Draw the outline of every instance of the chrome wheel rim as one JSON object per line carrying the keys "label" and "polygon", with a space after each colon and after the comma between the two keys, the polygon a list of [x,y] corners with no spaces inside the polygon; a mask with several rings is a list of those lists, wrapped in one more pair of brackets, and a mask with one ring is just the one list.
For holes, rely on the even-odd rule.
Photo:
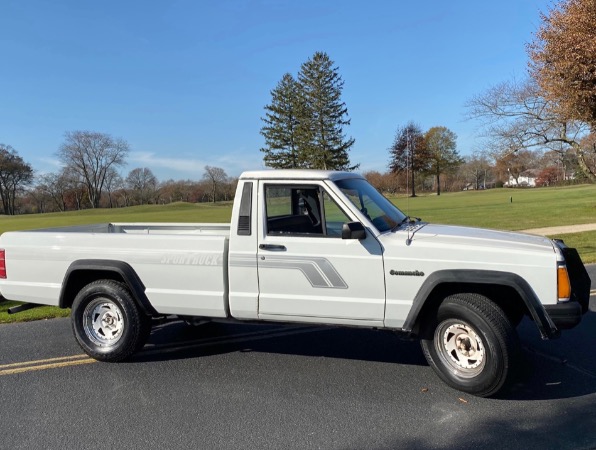
{"label": "chrome wheel rim", "polygon": [[440,323],[435,330],[434,343],[438,354],[447,367],[449,367],[454,375],[465,378],[473,378],[481,373],[486,363],[486,354],[484,345],[482,340],[476,331],[469,325],[460,321],[451,320],[447,320]]}
{"label": "chrome wheel rim", "polygon": [[121,309],[111,300],[104,298],[98,298],[91,301],[86,307],[83,314],[83,327],[87,336],[94,344],[105,347],[112,346],[116,344],[121,338],[124,330],[125,323]]}

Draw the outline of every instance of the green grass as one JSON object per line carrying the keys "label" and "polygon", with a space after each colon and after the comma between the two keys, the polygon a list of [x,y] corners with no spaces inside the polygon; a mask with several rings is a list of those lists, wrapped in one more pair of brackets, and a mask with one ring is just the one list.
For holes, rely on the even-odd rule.
{"label": "green grass", "polygon": [[109,222],[229,222],[232,209],[232,202],[224,202],[213,204],[209,203],[193,204],[179,202],[167,205],[147,205],[134,207],[107,209],[96,209],[55,213],[13,216],[0,216],[0,233],[8,231],[25,230],[76,225],[82,225]]}
{"label": "green grass", "polygon": [[577,186],[558,188],[520,189],[495,189],[483,191],[472,191],[408,198],[404,197],[390,198],[398,207],[411,216],[420,217],[428,222],[463,225],[508,230],[519,230],[535,228],[588,223],[596,223],[596,185]]}
{"label": "green grass", "polygon": [[584,264],[596,263],[596,231],[590,231],[588,232],[554,235],[548,237],[552,238],[563,239],[566,245],[573,248],[576,248],[580,255]]}
{"label": "green grass", "polygon": [[0,324],[4,323],[21,322],[55,318],[60,317],[68,317],[70,313],[70,309],[62,309],[55,307],[45,306],[39,307],[22,312],[10,316],[7,311],[11,307],[22,304],[18,302],[8,301],[0,301]]}
{"label": "green grass", "polygon": [[[481,227],[506,230],[515,230],[596,222],[596,184],[559,188],[519,189],[499,189],[450,193],[440,195],[423,195],[415,198],[399,197],[390,198],[398,207],[411,216],[418,217],[430,222]],[[201,204],[177,203],[166,205],[150,205],[126,208],[87,210],[74,212],[28,215],[10,217],[0,216],[0,232],[108,222],[230,222],[232,202]],[[568,246],[577,248],[585,263],[596,263],[596,231],[550,236],[564,239]],[[0,302],[0,323],[67,316],[69,311],[50,307],[43,307],[10,316],[5,311],[17,302]]]}

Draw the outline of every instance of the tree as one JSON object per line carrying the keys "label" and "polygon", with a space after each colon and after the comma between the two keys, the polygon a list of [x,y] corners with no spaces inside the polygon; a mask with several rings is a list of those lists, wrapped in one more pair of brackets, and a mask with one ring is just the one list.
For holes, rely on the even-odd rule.
{"label": "tree", "polygon": [[112,167],[107,171],[105,185],[106,190],[108,194],[108,199],[109,207],[112,208],[114,207],[113,200],[113,192],[119,189],[123,189],[124,185],[124,181],[118,172]]}
{"label": "tree", "polygon": [[33,181],[33,168],[19,156],[15,149],[8,145],[0,144],[0,198],[2,202],[4,214],[8,215],[12,215],[16,214],[16,200],[18,192]]}
{"label": "tree", "polygon": [[445,127],[439,127],[433,127],[426,132],[424,138],[429,156],[429,170],[436,178],[436,183],[437,195],[440,195],[440,174],[453,169],[463,162],[456,149],[456,141],[457,137],[455,133]]}
{"label": "tree", "polygon": [[596,59],[596,2],[592,0],[562,0],[550,10],[550,14],[542,14],[542,23],[528,49],[530,60],[530,73],[540,87],[545,97],[556,109],[559,114],[569,120],[577,120],[588,123],[594,133],[596,129],[596,72],[594,68]]}
{"label": "tree", "polygon": [[126,178],[126,185],[131,190],[134,197],[138,204],[148,204],[155,195],[158,183],[157,179],[151,170],[147,168],[136,168],[131,170]]}
{"label": "tree", "polygon": [[299,151],[297,134],[299,123],[299,117],[302,111],[300,100],[298,84],[291,74],[286,73],[276,87],[271,92],[272,99],[271,104],[265,106],[266,116],[260,119],[265,123],[260,132],[265,137],[265,147],[260,150],[265,153],[264,160],[266,166],[274,168],[298,168],[303,167],[307,164],[303,159],[303,154]]}
{"label": "tree", "polygon": [[347,108],[341,97],[344,83],[334,63],[325,52],[317,52],[302,65],[298,77],[300,103],[298,134],[300,154],[309,168],[329,170],[355,170],[359,165],[351,165],[348,153],[355,141],[353,138],[346,138],[343,131],[344,126],[350,125]]}
{"label": "tree", "polygon": [[399,173],[405,170],[409,177],[411,193],[411,197],[416,197],[415,188],[415,173],[429,170],[429,156],[425,142],[424,136],[419,126],[413,122],[409,122],[406,126],[398,128],[392,145],[389,149],[391,157],[389,167],[392,173]]}
{"label": "tree", "polygon": [[589,135],[583,138],[580,144],[582,151],[582,159],[589,172],[596,174],[596,132],[594,132]]}
{"label": "tree", "polygon": [[228,177],[223,168],[208,166],[208,164],[205,168],[205,172],[203,176],[203,179],[209,182],[211,186],[212,202],[215,203],[216,199],[217,190],[220,185],[227,182]]}
{"label": "tree", "polygon": [[105,185],[109,169],[120,167],[125,164],[125,159],[129,152],[129,147],[126,141],[114,138],[107,134],[88,131],[74,131],[65,133],[65,140],[58,152],[58,156],[64,165],[71,171],[79,175],[85,183],[90,203],[93,208],[99,207],[102,193]]}
{"label": "tree", "polygon": [[62,212],[67,210],[67,193],[71,186],[70,185],[68,177],[64,170],[58,174],[54,173],[43,174],[39,177],[38,182],[37,189],[41,192],[45,193],[49,198],[51,198],[57,209]]}
{"label": "tree", "polygon": [[537,83],[530,78],[521,82],[506,82],[494,86],[466,102],[468,118],[479,120],[484,131],[484,135],[487,139],[486,146],[491,150],[496,160],[510,153],[523,149],[539,148],[558,152],[562,155],[570,151],[575,151],[581,169],[589,179],[596,182],[596,172],[592,171],[586,161],[586,153],[580,143],[588,131],[586,124],[580,121],[569,120],[559,113],[555,104],[544,96]]}
{"label": "tree", "polygon": [[536,179],[536,186],[541,187],[554,185],[558,181],[559,175],[559,170],[556,166],[553,166],[542,169]]}
{"label": "tree", "polygon": [[466,182],[466,189],[468,183],[473,183],[475,191],[486,187],[489,174],[492,168],[487,152],[481,152],[477,151],[465,158],[464,163],[460,170],[463,172],[463,177]]}
{"label": "tree", "polygon": [[519,179],[522,173],[537,166],[539,155],[528,150],[523,149],[518,151],[508,153],[497,159],[497,169],[507,173],[508,175],[508,182],[510,181],[510,177],[514,179],[516,186],[520,184]]}

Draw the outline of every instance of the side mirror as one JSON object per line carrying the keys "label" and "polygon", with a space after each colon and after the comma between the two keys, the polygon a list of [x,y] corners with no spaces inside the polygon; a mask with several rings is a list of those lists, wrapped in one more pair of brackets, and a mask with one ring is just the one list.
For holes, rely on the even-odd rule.
{"label": "side mirror", "polygon": [[342,227],[342,239],[356,239],[361,240],[366,237],[366,232],[364,226],[359,222],[351,222],[347,223],[344,223]]}

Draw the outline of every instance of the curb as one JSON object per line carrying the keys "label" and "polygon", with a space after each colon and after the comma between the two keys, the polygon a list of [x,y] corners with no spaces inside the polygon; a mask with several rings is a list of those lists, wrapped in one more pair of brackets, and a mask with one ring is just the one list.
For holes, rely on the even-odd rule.
{"label": "curb", "polygon": [[581,224],[565,226],[550,227],[529,229],[518,231],[524,233],[542,235],[569,234],[596,230],[596,223],[592,223],[590,224]]}

